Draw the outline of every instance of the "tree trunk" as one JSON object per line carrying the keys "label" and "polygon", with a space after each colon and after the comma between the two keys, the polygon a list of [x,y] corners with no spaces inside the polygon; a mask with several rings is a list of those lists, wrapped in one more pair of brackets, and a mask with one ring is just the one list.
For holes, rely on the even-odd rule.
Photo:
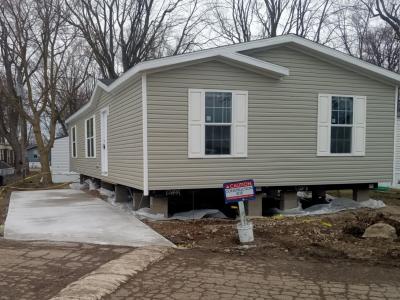
{"label": "tree trunk", "polygon": [[14,158],[15,174],[18,176],[23,176],[25,175],[23,171],[24,171],[24,167],[22,153],[20,145],[15,146],[17,147],[13,147],[14,154]]}
{"label": "tree trunk", "polygon": [[26,157],[27,136],[27,121],[21,116],[20,115],[21,129],[21,140],[20,144],[21,154],[22,167],[23,171],[23,177],[27,176],[29,172],[29,164]]}
{"label": "tree trunk", "polygon": [[45,186],[51,184],[52,184],[52,179],[50,167],[49,156],[49,151],[45,150],[43,151],[39,151],[40,155],[41,169],[43,181],[43,183]]}

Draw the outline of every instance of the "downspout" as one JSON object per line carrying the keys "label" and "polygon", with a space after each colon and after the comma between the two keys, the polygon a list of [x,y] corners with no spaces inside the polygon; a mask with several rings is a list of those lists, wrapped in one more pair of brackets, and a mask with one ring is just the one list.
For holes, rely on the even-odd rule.
{"label": "downspout", "polygon": [[142,119],[143,123],[142,125],[143,133],[142,131],[143,155],[143,193],[144,197],[149,195],[148,180],[148,147],[147,124],[147,75],[146,73],[142,73]]}
{"label": "downspout", "polygon": [[394,141],[393,160],[393,167],[392,184],[393,188],[396,184],[397,186],[396,174],[396,170],[397,160],[396,162],[397,155],[396,151],[397,145],[397,113],[398,109],[399,93],[399,87],[397,84],[395,87],[395,111],[394,130]]}

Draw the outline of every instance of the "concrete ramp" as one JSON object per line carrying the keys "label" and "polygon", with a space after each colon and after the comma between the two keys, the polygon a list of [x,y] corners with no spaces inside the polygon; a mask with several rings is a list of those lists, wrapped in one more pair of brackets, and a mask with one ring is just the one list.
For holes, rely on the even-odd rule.
{"label": "concrete ramp", "polygon": [[100,199],[91,196],[81,191],[66,189],[50,190],[13,192],[11,196],[7,219],[5,225],[4,237],[8,239],[21,240],[39,240],[60,241],[129,246],[137,247],[154,245],[159,246],[174,246],[172,243],[135,217],[124,212]]}

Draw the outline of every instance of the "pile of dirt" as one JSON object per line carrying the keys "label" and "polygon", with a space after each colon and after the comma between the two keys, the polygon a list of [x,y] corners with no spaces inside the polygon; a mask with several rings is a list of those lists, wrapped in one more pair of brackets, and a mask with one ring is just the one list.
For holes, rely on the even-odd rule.
{"label": "pile of dirt", "polygon": [[253,219],[255,242],[247,246],[240,245],[235,225],[239,221],[227,220],[218,220],[208,219],[189,221],[146,221],[147,224],[179,246],[189,248],[203,248],[216,251],[250,254],[254,256],[277,256],[281,253],[288,253],[302,259],[310,258],[323,259],[350,259],[359,260],[374,264],[383,264],[400,266],[400,240],[389,241],[391,240],[379,241],[372,239],[365,239],[361,237],[367,227],[378,222],[384,222],[395,227],[399,235],[400,231],[400,223],[398,216],[394,216],[385,210],[362,209],[328,215],[307,217],[267,217]]}

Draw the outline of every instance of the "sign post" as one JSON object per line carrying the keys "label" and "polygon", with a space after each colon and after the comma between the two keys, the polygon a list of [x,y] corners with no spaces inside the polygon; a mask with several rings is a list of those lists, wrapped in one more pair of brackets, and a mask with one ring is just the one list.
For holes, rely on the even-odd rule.
{"label": "sign post", "polygon": [[240,219],[242,225],[247,225],[247,220],[245,212],[244,202],[243,201],[239,201],[238,203]]}
{"label": "sign post", "polygon": [[225,202],[226,204],[233,203],[237,202],[239,208],[240,222],[237,226],[240,241],[243,243],[250,242],[254,241],[253,230],[253,225],[251,222],[247,222],[244,205],[244,201],[252,201],[256,200],[256,192],[254,182],[255,181],[250,179],[246,180],[224,183],[223,188],[224,188]]}

